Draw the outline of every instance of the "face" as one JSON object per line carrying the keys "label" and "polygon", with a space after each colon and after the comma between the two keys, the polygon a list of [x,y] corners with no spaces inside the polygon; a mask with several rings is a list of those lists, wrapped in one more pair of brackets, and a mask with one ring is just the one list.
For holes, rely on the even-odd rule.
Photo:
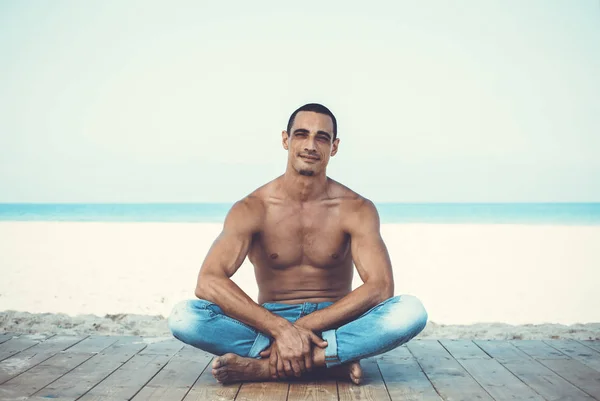
{"label": "face", "polygon": [[296,115],[293,125],[289,134],[285,131],[282,132],[282,140],[283,146],[288,152],[288,164],[301,175],[312,176],[324,173],[330,157],[336,155],[339,142],[339,138],[333,139],[333,123],[330,117],[324,114],[305,111],[301,111]]}

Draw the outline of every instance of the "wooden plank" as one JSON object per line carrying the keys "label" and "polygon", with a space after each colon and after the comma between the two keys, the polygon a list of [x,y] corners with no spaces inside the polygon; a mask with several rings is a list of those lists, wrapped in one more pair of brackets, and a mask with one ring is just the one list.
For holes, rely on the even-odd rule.
{"label": "wooden plank", "polygon": [[543,401],[542,397],[516,377],[502,365],[497,361],[493,359],[472,341],[468,340],[440,340],[440,342],[463,367],[495,400],[513,400],[517,399],[538,400]]}
{"label": "wooden plank", "polygon": [[157,337],[153,338],[144,338],[142,341],[148,345],[138,354],[145,355],[152,354],[157,355],[157,354],[173,356],[184,347],[184,343],[172,337],[164,337],[160,338]]}
{"label": "wooden plank", "polygon": [[408,348],[418,361],[423,370],[437,391],[444,399],[461,400],[493,400],[490,396],[482,387],[448,352],[439,342],[432,340],[413,340],[407,344]]}
{"label": "wooden plank", "polygon": [[340,401],[353,400],[370,400],[377,401],[390,400],[390,397],[387,391],[382,377],[375,359],[371,358],[360,361],[363,371],[363,377],[361,385],[356,385],[349,381],[338,381],[338,393]]}
{"label": "wooden plank", "polygon": [[600,352],[597,351],[574,340],[546,340],[545,343],[565,354],[574,359],[579,360],[579,361],[595,370],[600,372]]}
{"label": "wooden plank", "polygon": [[53,336],[47,340],[38,344],[0,362],[0,384],[1,384],[33,367],[51,357],[58,352],[62,351],[79,342],[85,337],[83,336]]}
{"label": "wooden plank", "polygon": [[597,351],[600,352],[600,340],[585,340],[581,341],[578,341],[584,345]]}
{"label": "wooden plank", "polygon": [[106,348],[116,343],[120,338],[116,336],[98,336],[94,335],[86,338],[82,341],[67,349],[66,352],[83,353],[95,353],[100,352]]}
{"label": "wooden plank", "polygon": [[540,340],[519,340],[517,341],[511,341],[510,343],[517,348],[532,357],[536,359],[572,359],[563,353],[552,347]]}
{"label": "wooden plank", "polygon": [[547,367],[569,382],[582,390],[589,395],[594,397],[600,400],[600,372],[590,368],[579,361],[571,359],[547,359],[545,360],[541,359],[538,361]]}
{"label": "wooden plank", "polygon": [[388,359],[378,359],[378,364],[388,392],[392,401],[397,400],[416,401],[420,400],[427,401],[432,401],[441,400],[441,398],[435,390],[432,384],[426,376],[417,361],[411,357],[410,359],[406,358],[398,359],[392,362]]}
{"label": "wooden plank", "polygon": [[374,357],[377,361],[393,362],[399,359],[409,359],[411,360],[415,358],[413,356],[405,345],[403,345],[394,349],[383,354],[378,355]]}
{"label": "wooden plank", "polygon": [[185,397],[194,383],[212,360],[212,355],[196,349],[191,352],[187,347],[178,352],[156,376],[145,386],[141,390],[131,401],[180,401]]}
{"label": "wooden plank", "polygon": [[234,400],[241,386],[241,383],[235,383],[223,385],[218,383],[212,375],[211,360],[196,382],[192,387],[184,399],[184,401],[203,401],[207,400],[222,401],[230,401]]}
{"label": "wooden plank", "polygon": [[474,341],[479,346],[527,385],[547,400],[592,400],[590,396],[529,356],[515,347],[507,341],[498,341],[491,340],[487,341]]}
{"label": "wooden plank", "polygon": [[14,335],[15,334],[9,333],[1,333],[0,336],[0,344],[1,344],[11,339]]}
{"label": "wooden plank", "polygon": [[36,396],[49,398],[58,397],[74,399],[82,396],[129,360],[138,352],[145,347],[145,344],[135,344],[134,338],[128,337],[121,337],[118,342],[105,349],[35,394]]}
{"label": "wooden plank", "polygon": [[471,358],[469,359],[462,359],[458,361],[469,373],[496,401],[513,400],[532,400],[543,401],[544,399],[531,388],[518,378],[510,371],[497,361],[492,359],[487,359]]}
{"label": "wooden plank", "polygon": [[285,382],[254,382],[250,383],[243,383],[235,399],[237,401],[286,401],[289,388],[289,383]]}
{"label": "wooden plank", "polygon": [[[31,396],[26,399],[28,401],[49,401],[49,399],[44,397],[35,396]],[[51,401],[72,401],[72,399],[70,398],[55,397],[57,398],[52,398]],[[23,401],[21,400],[13,400],[16,401]]]}
{"label": "wooden plank", "polygon": [[81,364],[93,356],[91,353],[58,353],[38,365],[6,382],[0,386],[0,399],[4,400],[6,399],[30,396],[36,393],[36,392]]}
{"label": "wooden plank", "polygon": [[530,357],[506,341],[500,340],[474,340],[473,342],[490,356],[502,363],[512,361],[520,361],[524,359],[532,359]]}
{"label": "wooden plank", "polygon": [[215,356],[202,350],[196,348],[189,345],[185,345],[182,349],[177,352],[177,356],[184,359],[192,360],[196,360],[207,357],[212,358]]}
{"label": "wooden plank", "polygon": [[46,338],[41,336],[35,335],[21,335],[19,336],[15,336],[8,340],[0,344],[0,361],[10,357],[24,350],[34,346],[38,344]]}
{"label": "wooden plank", "polygon": [[324,380],[300,382],[294,382],[290,383],[289,392],[288,391],[287,401],[303,401],[307,400],[316,401],[338,401],[338,393],[336,381],[331,379],[322,379]]}
{"label": "wooden plank", "polygon": [[139,355],[134,356],[115,371],[109,376],[94,387],[78,400],[85,401],[122,400],[129,400],[145,386],[167,363],[171,356],[167,355],[155,354]]}
{"label": "wooden plank", "polygon": [[143,342],[142,337],[136,336],[118,336],[116,342],[110,346],[102,350],[100,354],[109,355],[117,355],[121,353],[121,350],[136,350],[135,353],[138,353],[147,347],[147,343]]}
{"label": "wooden plank", "polygon": [[472,341],[471,340],[457,339],[449,339],[445,340],[438,340],[442,345],[455,359],[491,359],[491,357],[487,354]]}

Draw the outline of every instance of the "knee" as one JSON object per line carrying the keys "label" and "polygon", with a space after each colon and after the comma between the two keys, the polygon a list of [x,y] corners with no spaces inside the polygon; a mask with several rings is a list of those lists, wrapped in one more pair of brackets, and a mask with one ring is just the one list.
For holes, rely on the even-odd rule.
{"label": "knee", "polygon": [[172,311],[167,320],[168,327],[174,337],[185,342],[186,334],[190,329],[191,323],[190,319],[191,315],[189,308],[190,300],[178,302],[173,308]]}
{"label": "knee", "polygon": [[401,295],[390,299],[392,303],[389,313],[386,317],[386,322],[391,328],[396,327],[405,329],[408,327],[415,335],[422,331],[425,327],[428,319],[428,314],[422,302],[416,297],[412,295]]}

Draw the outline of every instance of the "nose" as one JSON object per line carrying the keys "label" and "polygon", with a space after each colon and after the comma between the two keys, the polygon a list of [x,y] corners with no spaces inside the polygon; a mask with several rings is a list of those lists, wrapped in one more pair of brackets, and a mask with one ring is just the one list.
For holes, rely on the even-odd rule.
{"label": "nose", "polygon": [[312,152],[316,150],[315,143],[315,138],[309,136],[306,141],[304,150],[307,152]]}

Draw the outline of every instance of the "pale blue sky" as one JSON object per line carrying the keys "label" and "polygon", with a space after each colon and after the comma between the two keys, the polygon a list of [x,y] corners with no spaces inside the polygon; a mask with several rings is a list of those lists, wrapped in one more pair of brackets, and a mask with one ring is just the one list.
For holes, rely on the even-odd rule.
{"label": "pale blue sky", "polygon": [[558,1],[303,1],[155,2],[147,1],[25,2],[0,0],[0,202],[171,202],[234,201],[284,171],[286,155],[280,144],[280,133],[293,109],[307,102],[322,102],[338,116],[340,153],[331,160],[328,174],[373,200],[419,202],[600,201],[600,5],[598,0]]}

